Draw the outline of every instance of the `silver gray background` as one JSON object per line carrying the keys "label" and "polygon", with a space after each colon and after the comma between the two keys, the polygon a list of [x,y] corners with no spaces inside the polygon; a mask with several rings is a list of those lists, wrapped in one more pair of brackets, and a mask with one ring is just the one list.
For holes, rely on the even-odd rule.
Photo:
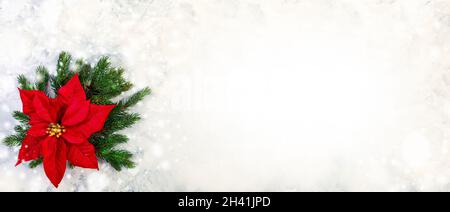
{"label": "silver gray background", "polygon": [[32,78],[35,67],[42,64],[53,70],[60,50],[69,51],[75,57],[94,62],[102,55],[109,55],[115,65],[122,65],[128,70],[127,76],[138,88],[149,85],[155,93],[134,109],[145,117],[135,128],[124,131],[132,140],[124,147],[136,153],[137,168],[118,173],[103,163],[100,172],[78,169],[68,170],[59,190],[52,188],[41,167],[31,171],[26,166],[14,167],[18,150],[0,146],[0,191],[448,191],[450,179],[449,147],[450,109],[450,1],[446,0],[68,0],[0,0],[0,139],[10,134],[15,124],[10,113],[21,108],[15,77],[22,72]]}

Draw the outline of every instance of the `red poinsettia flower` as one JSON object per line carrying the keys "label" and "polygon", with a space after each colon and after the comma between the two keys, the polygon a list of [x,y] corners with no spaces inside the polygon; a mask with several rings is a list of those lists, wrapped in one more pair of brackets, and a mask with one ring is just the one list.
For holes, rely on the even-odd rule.
{"label": "red poinsettia flower", "polygon": [[92,104],[86,98],[85,92],[80,82],[78,75],[75,75],[66,85],[59,89],[57,99],[48,98],[42,91],[19,90],[23,105],[23,112],[30,117],[30,128],[22,144],[19,154],[16,166],[25,161],[35,160],[42,157],[44,169],[47,176],[55,187],[58,187],[65,173],[67,160],[73,165],[84,168],[98,169],[98,163],[94,146],[87,140],[91,135],[99,131],[103,128],[108,116],[115,105],[98,105]]}

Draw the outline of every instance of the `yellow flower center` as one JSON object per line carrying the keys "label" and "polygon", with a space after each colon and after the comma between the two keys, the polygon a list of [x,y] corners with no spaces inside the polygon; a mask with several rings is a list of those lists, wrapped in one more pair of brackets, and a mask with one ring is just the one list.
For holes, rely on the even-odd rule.
{"label": "yellow flower center", "polygon": [[51,137],[56,136],[58,138],[62,136],[62,134],[66,132],[66,131],[65,127],[60,125],[61,124],[55,124],[51,123],[47,129],[46,133]]}

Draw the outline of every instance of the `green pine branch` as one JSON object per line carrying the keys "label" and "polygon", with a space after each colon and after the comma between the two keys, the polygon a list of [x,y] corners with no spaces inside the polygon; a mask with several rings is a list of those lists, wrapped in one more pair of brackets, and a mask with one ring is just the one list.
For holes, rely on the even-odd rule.
{"label": "green pine branch", "polygon": [[31,83],[30,82],[30,81],[22,74],[18,76],[18,79],[19,87],[24,90],[33,90],[35,89],[33,84]]}
{"label": "green pine branch", "polygon": [[125,135],[117,134],[103,135],[105,134],[98,134],[94,136],[92,136],[90,141],[97,149],[110,150],[116,147],[120,144],[127,143],[129,139]]}
{"label": "green pine branch", "polygon": [[114,98],[131,89],[133,85],[129,82],[125,80],[123,76],[124,70],[120,68],[110,68],[104,69],[101,67],[108,67],[110,66],[96,64],[98,65],[94,69],[91,83],[89,86],[92,102],[96,104],[106,104]]}
{"label": "green pine branch", "polygon": [[38,90],[43,91],[47,93],[48,93],[48,91],[47,89],[50,82],[50,76],[49,72],[45,67],[41,66],[39,66],[36,71],[37,75],[38,75],[38,79],[35,85],[35,88]]}
{"label": "green pine branch", "polygon": [[11,135],[5,138],[4,138],[3,142],[6,146],[11,147],[21,146],[23,139],[26,137],[19,134],[13,134],[15,135]]}
{"label": "green pine branch", "polygon": [[74,74],[70,69],[71,59],[72,59],[71,55],[66,52],[62,52],[59,56],[59,57],[56,69],[56,76],[51,77],[52,87],[55,93],[67,82],[69,81]]}
{"label": "green pine branch", "polygon": [[27,115],[22,112],[18,111],[14,111],[13,114],[13,118],[14,118],[22,124],[28,124],[30,119],[28,115]]}
{"label": "green pine branch", "polygon": [[116,108],[119,110],[124,110],[136,105],[137,103],[141,101],[147,96],[151,94],[151,89],[147,87],[135,93],[129,97],[122,100],[118,103]]}
{"label": "green pine branch", "polygon": [[124,168],[134,168],[135,164],[132,160],[133,155],[129,151],[123,150],[118,150],[112,149],[114,150],[100,150],[97,154],[98,157],[103,160],[109,163],[112,167],[118,171],[120,171]]}
{"label": "green pine branch", "polygon": [[3,142],[6,146],[13,147],[20,146],[22,143],[23,139],[24,139],[29,128],[28,121],[29,123],[29,117],[25,114],[21,112],[17,111],[13,112],[13,117],[20,123],[14,127],[15,134],[8,136],[4,138]]}
{"label": "green pine branch", "polygon": [[133,125],[139,121],[140,119],[140,115],[136,113],[128,113],[124,111],[119,111],[121,112],[113,113],[111,114],[108,119],[105,123],[104,127],[104,131],[108,132],[109,133],[113,133],[127,128]]}
{"label": "green pine branch", "polygon": [[33,169],[36,168],[43,163],[43,158],[39,158],[39,159],[32,161],[29,163],[29,167]]}
{"label": "green pine branch", "polygon": [[[91,83],[91,78],[92,68],[90,64],[87,64],[84,62],[85,61],[80,59],[76,61],[76,72],[79,74],[79,78],[81,82],[84,87],[86,92],[88,92],[88,89]],[[87,96],[91,97],[92,95],[89,93],[87,93]]]}

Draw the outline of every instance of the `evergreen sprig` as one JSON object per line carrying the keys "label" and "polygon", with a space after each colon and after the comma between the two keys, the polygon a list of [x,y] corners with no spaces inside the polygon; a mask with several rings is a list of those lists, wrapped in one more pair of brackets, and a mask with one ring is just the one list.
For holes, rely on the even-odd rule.
{"label": "evergreen sprig", "polygon": [[[50,97],[51,92],[55,93],[71,79],[77,72],[88,99],[94,104],[115,104],[117,105],[110,114],[104,126],[103,130],[92,135],[88,140],[96,147],[96,153],[98,158],[108,163],[115,169],[119,171],[125,168],[132,168],[136,165],[132,160],[133,154],[127,150],[121,149],[119,145],[123,144],[128,142],[128,137],[118,132],[130,127],[141,119],[140,114],[130,112],[129,109],[141,101],[152,92],[149,87],[145,88],[138,91],[126,98],[116,101],[112,100],[133,88],[133,84],[124,78],[124,69],[113,67],[108,57],[101,57],[94,67],[80,59],[76,60],[74,68],[71,65],[72,59],[71,55],[66,52],[62,52],[59,56],[55,75],[50,74],[48,70],[43,66],[39,66],[36,71],[37,79],[34,83],[29,80],[23,75],[18,75],[18,83],[20,88],[27,90],[38,90],[43,91]],[[15,111],[12,116],[20,123],[14,128],[15,134],[9,136],[4,139],[4,144],[10,147],[20,146],[30,127],[29,122],[29,117],[21,111]],[[29,168],[34,168],[42,164],[43,160],[41,158],[29,163]]]}

